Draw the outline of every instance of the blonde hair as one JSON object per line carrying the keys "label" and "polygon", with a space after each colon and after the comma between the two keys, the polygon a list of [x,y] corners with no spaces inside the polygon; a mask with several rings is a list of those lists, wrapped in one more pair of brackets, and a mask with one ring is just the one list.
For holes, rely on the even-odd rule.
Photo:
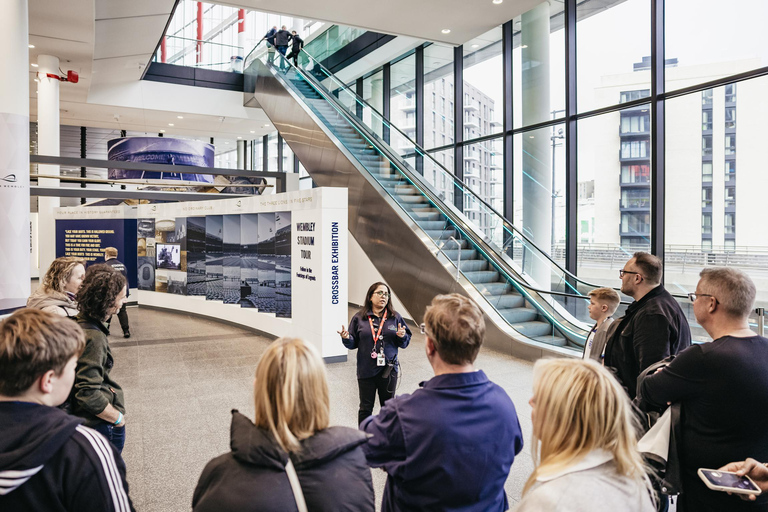
{"label": "blonde hair", "polygon": [[41,285],[44,292],[55,292],[64,293],[65,286],[71,277],[74,270],[77,265],[81,265],[85,268],[85,260],[79,258],[66,256],[57,258],[52,262],[43,278]]}
{"label": "blonde hair", "polygon": [[105,256],[105,260],[106,259],[116,258],[118,255],[118,251],[116,248],[112,247],[108,247],[104,249]]}
{"label": "blonde hair", "polygon": [[612,453],[617,472],[621,475],[649,484],[646,476],[647,470],[637,449],[638,424],[627,395],[610,372],[593,360],[561,359],[538,360],[534,367],[534,396],[535,406],[532,455],[535,467],[522,492],[527,493],[539,477],[554,474],[577,463],[592,450],[601,449]]}
{"label": "blonde hair", "polygon": [[620,304],[620,296],[617,291],[612,288],[604,287],[594,289],[589,292],[588,296],[593,298],[597,301],[605,303],[608,307],[609,315],[613,315]]}
{"label": "blonde hair", "polygon": [[257,365],[254,385],[255,405],[255,423],[257,427],[270,431],[281,448],[287,452],[298,451],[300,441],[329,426],[329,395],[325,365],[316,348],[299,338],[279,338],[270,345]]}

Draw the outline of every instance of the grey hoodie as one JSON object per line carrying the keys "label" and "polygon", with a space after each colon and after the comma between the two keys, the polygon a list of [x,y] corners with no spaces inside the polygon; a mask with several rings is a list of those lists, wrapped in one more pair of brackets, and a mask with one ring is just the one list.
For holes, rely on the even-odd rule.
{"label": "grey hoodie", "polygon": [[40,287],[28,298],[27,307],[38,309],[63,316],[74,318],[78,313],[78,307],[76,302],[65,293],[53,291],[46,292]]}

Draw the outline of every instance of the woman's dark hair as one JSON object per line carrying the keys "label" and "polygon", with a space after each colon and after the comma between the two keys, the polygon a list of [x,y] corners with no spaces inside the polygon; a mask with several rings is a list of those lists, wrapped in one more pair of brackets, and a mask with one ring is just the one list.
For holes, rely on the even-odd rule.
{"label": "woman's dark hair", "polygon": [[368,313],[373,311],[371,300],[374,293],[379,286],[385,286],[389,295],[385,309],[389,318],[393,318],[396,313],[392,306],[392,296],[390,288],[386,283],[380,282],[376,282],[370,286],[366,294],[365,301],[359,312],[360,317],[366,317]]}
{"label": "woman's dark hair", "polygon": [[115,304],[116,299],[122,290],[127,284],[125,277],[118,271],[114,270],[112,266],[105,264],[96,264],[87,268],[80,290],[75,294],[79,310],[84,316],[101,321],[106,320]]}

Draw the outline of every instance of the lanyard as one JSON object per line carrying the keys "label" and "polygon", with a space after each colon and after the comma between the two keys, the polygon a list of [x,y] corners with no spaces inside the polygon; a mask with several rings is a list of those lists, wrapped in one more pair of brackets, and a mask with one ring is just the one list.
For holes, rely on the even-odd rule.
{"label": "lanyard", "polygon": [[[371,316],[369,316],[369,323],[374,342],[374,354],[376,350],[377,343],[381,334],[382,330],[387,317],[387,312],[385,309],[381,323],[379,327],[378,332],[376,332],[373,326],[373,322]],[[383,339],[382,341],[382,349],[383,347]]]}

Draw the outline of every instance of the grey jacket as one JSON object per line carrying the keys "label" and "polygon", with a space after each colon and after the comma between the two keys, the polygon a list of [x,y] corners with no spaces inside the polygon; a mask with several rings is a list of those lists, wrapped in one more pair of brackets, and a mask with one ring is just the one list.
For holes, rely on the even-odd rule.
{"label": "grey jacket", "polygon": [[593,340],[591,346],[587,343],[585,346],[584,359],[590,358],[598,362],[602,362],[602,355],[606,345],[609,335],[609,330],[615,319],[608,317],[603,323],[598,326]]}
{"label": "grey jacket", "polygon": [[516,512],[618,512],[654,512],[655,508],[645,486],[632,479],[617,474],[613,460],[598,466],[565,474],[551,480],[536,483],[520,502]]}

